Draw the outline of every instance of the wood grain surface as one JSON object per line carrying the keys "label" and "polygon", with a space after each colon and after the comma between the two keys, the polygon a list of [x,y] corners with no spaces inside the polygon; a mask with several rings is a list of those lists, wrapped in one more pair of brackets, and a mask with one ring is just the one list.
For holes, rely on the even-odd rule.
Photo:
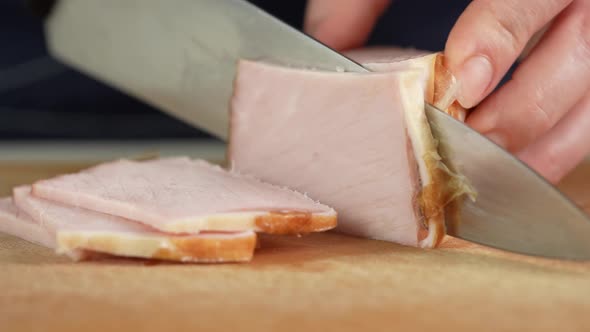
{"label": "wood grain surface", "polygon": [[[0,331],[313,331],[590,331],[590,264],[526,257],[466,244],[450,238],[442,249],[425,250],[329,233],[300,237],[264,237],[253,261],[247,264],[203,265],[168,264],[126,259],[110,259],[75,264],[44,249],[5,235],[0,235]],[[0,192],[6,194],[12,186],[83,167],[87,165],[30,165],[0,164]],[[559,186],[579,204],[590,211],[590,163],[586,163]]]}

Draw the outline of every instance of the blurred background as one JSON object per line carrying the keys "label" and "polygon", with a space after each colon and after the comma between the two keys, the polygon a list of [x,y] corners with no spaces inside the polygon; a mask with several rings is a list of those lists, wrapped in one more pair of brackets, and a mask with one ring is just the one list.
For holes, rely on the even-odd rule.
{"label": "blurred background", "polygon": [[[109,146],[108,151],[115,154],[126,153],[126,145],[133,151],[155,146],[167,146],[180,154],[184,148],[190,149],[196,144],[219,143],[210,136],[175,119],[162,112],[117,91],[53,60],[47,55],[41,22],[29,14],[25,7],[25,0],[1,0],[0,5],[0,41],[2,45],[0,55],[0,158],[14,158],[18,155],[34,154],[47,153],[55,157],[55,153],[64,152],[65,156],[73,154],[73,148],[53,148],[87,144],[78,152],[97,153],[96,149],[91,152],[89,146]],[[381,19],[370,39],[369,44],[406,46],[435,51],[442,50],[447,36],[455,21],[469,2],[468,0],[396,0]],[[277,16],[299,30],[302,26],[306,0],[250,0],[256,5]]]}

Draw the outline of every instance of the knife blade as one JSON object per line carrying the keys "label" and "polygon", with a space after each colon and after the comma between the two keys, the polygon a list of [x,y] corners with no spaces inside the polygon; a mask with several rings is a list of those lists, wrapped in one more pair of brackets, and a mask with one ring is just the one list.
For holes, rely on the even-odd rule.
{"label": "knife blade", "polygon": [[45,22],[46,38],[50,54],[61,61],[113,86],[221,139],[227,139],[229,122],[228,104],[232,91],[237,59],[263,60],[292,66],[314,68],[325,70],[367,71],[366,69],[247,2],[240,0],[173,0],[169,1],[153,0],[58,0]]}
{"label": "knife blade", "polygon": [[[52,55],[75,68],[126,92],[222,139],[228,138],[228,103],[232,92],[236,63],[239,58],[277,62],[284,65],[333,71],[367,72],[365,68],[277,19],[253,5],[242,0],[60,0],[45,24],[49,48]],[[478,194],[475,203],[465,199],[461,208],[447,218],[450,234],[460,238],[514,252],[557,258],[590,259],[590,219],[555,188],[498,146],[449,116],[427,104],[426,111],[441,150],[454,170],[466,176]]]}
{"label": "knife blade", "polygon": [[474,201],[465,196],[457,210],[447,209],[447,233],[463,239],[493,247],[531,255],[557,258],[590,259],[590,218],[556,188],[511,154],[456,119],[430,105],[426,105],[426,114],[431,125],[431,129],[439,144],[439,152],[449,169],[467,178],[477,195]]}

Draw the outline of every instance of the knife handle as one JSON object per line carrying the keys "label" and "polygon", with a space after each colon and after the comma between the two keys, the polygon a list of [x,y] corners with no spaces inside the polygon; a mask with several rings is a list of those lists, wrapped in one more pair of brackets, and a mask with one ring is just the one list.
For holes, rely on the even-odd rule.
{"label": "knife handle", "polygon": [[28,10],[35,16],[39,18],[44,19],[50,15],[52,10],[55,6],[58,0],[25,0],[25,5]]}

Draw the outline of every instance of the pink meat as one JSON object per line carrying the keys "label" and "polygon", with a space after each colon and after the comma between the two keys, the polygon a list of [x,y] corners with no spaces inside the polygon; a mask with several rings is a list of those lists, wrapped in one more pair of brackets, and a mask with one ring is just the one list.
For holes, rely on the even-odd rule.
{"label": "pink meat", "polygon": [[[204,230],[239,231],[252,230],[282,233],[302,233],[333,228],[336,223],[336,213],[332,208],[318,203],[302,194],[262,182],[252,177],[231,172],[203,161],[184,158],[168,158],[151,161],[138,162],[123,160],[102,164],[79,173],[60,176],[52,179],[40,181],[33,185],[33,191],[36,196],[65,204],[136,220],[159,230],[176,233],[197,233]],[[282,225],[276,227],[275,222]]]}
{"label": "pink meat", "polygon": [[[42,199],[32,195],[30,186],[15,187],[13,191],[14,202],[21,212],[16,212],[15,207],[4,204],[10,209],[10,213],[28,214],[31,218],[24,220],[31,224],[39,226],[34,230],[41,228],[55,241],[57,252],[69,254],[81,250],[87,250],[114,255],[123,256],[198,262],[227,261],[246,261],[251,259],[254,249],[256,235],[252,232],[220,233],[208,233],[186,236],[161,233],[137,222],[111,215],[68,206]],[[15,234],[26,238],[27,234]]]}
{"label": "pink meat", "polygon": [[74,231],[102,232],[106,231],[116,233],[156,234],[156,232],[138,223],[115,216],[73,207],[57,203],[36,197],[32,195],[30,186],[21,186],[13,189],[13,196],[16,206],[22,211],[30,216],[37,224],[42,225],[50,232],[54,234],[60,231]]}
{"label": "pink meat", "polygon": [[419,185],[417,169],[406,127],[405,114],[424,109],[424,81],[422,72],[409,70],[394,72],[361,74],[320,72],[294,69],[241,60],[238,67],[234,93],[231,104],[231,126],[229,156],[232,167],[239,171],[253,174],[265,181],[287,186],[310,195],[335,208],[339,215],[338,230],[352,234],[417,246],[422,226],[421,219],[416,210],[415,196]]}
{"label": "pink meat", "polygon": [[0,198],[0,232],[3,233],[18,237],[26,241],[46,247],[51,248],[55,248],[55,237],[48,231],[33,220],[30,216],[23,212],[18,210],[10,197],[5,198]]}
{"label": "pink meat", "polygon": [[373,46],[350,50],[346,52],[346,55],[360,63],[369,70],[379,72],[396,71],[410,69],[421,69],[426,76],[427,82],[426,89],[425,100],[459,120],[464,121],[467,115],[467,110],[460,106],[456,99],[458,85],[454,77],[445,65],[444,54],[440,52],[433,53],[421,50],[388,46],[386,47]]}

